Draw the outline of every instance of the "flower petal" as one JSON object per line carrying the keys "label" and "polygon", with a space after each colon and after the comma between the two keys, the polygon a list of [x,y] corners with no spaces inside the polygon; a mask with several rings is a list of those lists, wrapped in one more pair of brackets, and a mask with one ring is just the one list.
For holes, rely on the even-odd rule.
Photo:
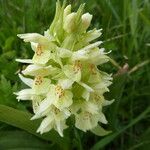
{"label": "flower petal", "polygon": [[92,92],[95,90],[93,89],[89,86],[86,84],[82,82],[78,82],[78,84],[84,87],[87,91]]}
{"label": "flower petal", "polygon": [[17,99],[20,100],[32,100],[32,95],[33,97],[34,93],[32,89],[24,89],[18,92],[15,93],[13,93],[17,95]]}
{"label": "flower petal", "polygon": [[92,57],[87,54],[94,48],[99,46],[102,42],[103,41],[99,41],[97,42],[96,42],[85,47],[73,53],[72,60],[80,60],[89,59],[87,58]]}
{"label": "flower petal", "polygon": [[27,78],[23,76],[20,74],[19,73],[19,78],[27,85],[30,87],[32,87],[33,83],[33,80],[29,78]]}
{"label": "flower petal", "polygon": [[38,43],[44,45],[48,43],[49,42],[51,41],[47,38],[37,33],[27,33],[25,34],[18,34],[17,36],[22,39],[25,41],[23,42],[31,42]]}
{"label": "flower petal", "polygon": [[88,101],[90,97],[90,92],[86,90],[84,90],[82,96],[86,101]]}
{"label": "flower petal", "polygon": [[44,119],[43,120],[40,126],[37,130],[37,132],[40,132],[42,134],[49,131],[53,128],[53,117],[52,116],[48,116]]}
{"label": "flower petal", "polygon": [[38,46],[38,43],[33,42],[29,42],[31,43],[31,47],[33,51],[37,51],[36,50]]}
{"label": "flower petal", "polygon": [[56,129],[60,136],[63,137],[63,130],[67,128],[67,124],[66,126],[65,121],[56,121]]}
{"label": "flower petal", "polygon": [[32,59],[35,64],[42,64],[42,65],[48,62],[51,56],[51,54],[50,50],[43,50],[43,54],[42,52],[41,55],[37,55],[35,52],[35,55],[33,57],[33,59]]}
{"label": "flower petal", "polygon": [[72,54],[73,53],[69,50],[64,48],[58,48],[57,51],[57,55],[58,53],[59,57],[63,58],[67,58],[71,56]]}
{"label": "flower petal", "polygon": [[64,89],[70,89],[72,87],[73,81],[69,79],[59,79],[58,84]]}
{"label": "flower petal", "polygon": [[35,78],[34,83],[32,88],[34,92],[38,95],[42,94],[46,94],[49,90],[51,85],[50,82],[51,84],[51,80],[47,78],[44,78],[40,76],[39,76]]}
{"label": "flower petal", "polygon": [[54,104],[57,108],[61,110],[70,106],[73,102],[72,98],[73,96],[72,92],[66,90],[63,96],[62,97],[55,100]]}
{"label": "flower petal", "polygon": [[108,122],[106,119],[105,115],[101,112],[99,115],[99,121],[104,124],[107,124]]}
{"label": "flower petal", "polygon": [[31,65],[27,66],[27,68],[21,72],[25,75],[38,76],[40,76],[38,75],[45,77],[43,76],[54,75],[59,72],[59,69],[57,68],[52,67],[51,65],[46,67],[41,66],[37,65]]}
{"label": "flower petal", "polygon": [[104,100],[103,104],[101,105],[105,106],[110,105],[115,101],[114,99],[109,101],[108,100]]}
{"label": "flower petal", "polygon": [[76,72],[73,70],[73,66],[71,65],[65,65],[63,68],[63,70],[66,76],[70,79],[74,81],[75,81],[79,82],[81,79],[81,71],[80,70]]}
{"label": "flower petal", "polygon": [[81,112],[81,113],[76,115],[75,118],[75,126],[85,132],[88,130],[89,130],[97,126],[98,122],[98,116],[96,115],[91,115],[90,113],[86,112]]}
{"label": "flower petal", "polygon": [[30,59],[16,59],[17,62],[25,63],[29,63],[30,64],[34,62]]}
{"label": "flower petal", "polygon": [[43,114],[44,113],[45,115],[48,110],[47,109],[49,108],[49,111],[51,106],[55,100],[54,90],[53,92],[51,89],[49,93],[48,93],[46,98],[41,102],[39,106],[38,111],[37,113],[39,114]]}
{"label": "flower petal", "polygon": [[84,38],[84,39],[87,43],[92,41],[96,39],[101,36],[102,32],[101,34],[102,29],[97,30],[95,29],[88,31],[85,37]]}

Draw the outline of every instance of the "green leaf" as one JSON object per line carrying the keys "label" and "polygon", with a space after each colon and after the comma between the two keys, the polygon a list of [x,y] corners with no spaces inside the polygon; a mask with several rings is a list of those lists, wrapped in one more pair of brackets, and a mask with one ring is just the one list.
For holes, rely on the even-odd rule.
{"label": "green leaf", "polygon": [[147,114],[150,112],[150,107],[148,107],[145,111],[141,113],[138,117],[132,120],[131,123],[130,123],[123,128],[116,132],[104,138],[95,144],[91,149],[92,150],[99,150],[115,139],[116,137],[125,131],[129,128],[131,127],[143,119],[146,115]]}
{"label": "green leaf", "polygon": [[113,131],[108,131],[103,128],[102,127],[98,125],[98,126],[91,130],[91,132],[98,136],[104,136],[111,133]]}
{"label": "green leaf", "polygon": [[10,80],[7,80],[4,75],[1,75],[0,78],[0,96],[1,94],[0,99],[0,104],[9,106],[11,107],[20,109],[25,110],[26,108],[26,106],[21,104],[22,103],[18,103],[16,100],[16,97],[13,93],[17,91],[18,87],[18,84],[16,83],[13,85],[12,86]]}
{"label": "green leaf", "polygon": [[32,114],[15,109],[4,105],[0,105],[0,121],[8,124],[19,128],[24,130],[32,134],[37,136],[42,139],[47,141],[51,141],[59,145],[63,149],[68,149],[69,143],[69,139],[65,137],[63,138],[62,138],[54,131],[52,131],[48,133],[40,135],[41,134],[36,133],[36,131],[41,121],[42,120],[37,120],[31,121]]}
{"label": "green leaf", "polygon": [[13,36],[11,36],[7,38],[5,42],[5,44],[3,48],[4,53],[5,52],[11,50],[12,48],[13,43],[15,39]]}
{"label": "green leaf", "polygon": [[46,150],[50,149],[51,145],[46,142],[42,141],[34,136],[26,132],[22,131],[1,131],[0,134],[0,148],[3,149],[16,149],[14,150],[18,149],[19,150],[24,148],[28,149],[37,150]]}
{"label": "green leaf", "polygon": [[109,95],[106,95],[108,99],[115,99],[114,103],[112,105],[111,107],[110,105],[111,109],[109,115],[110,115],[109,118],[112,119],[108,122],[112,123],[113,127],[117,129],[117,117],[116,117],[118,113],[119,107],[121,100],[124,89],[126,82],[127,78],[127,74],[125,73],[114,77],[112,86],[110,88],[110,93],[107,94]]}

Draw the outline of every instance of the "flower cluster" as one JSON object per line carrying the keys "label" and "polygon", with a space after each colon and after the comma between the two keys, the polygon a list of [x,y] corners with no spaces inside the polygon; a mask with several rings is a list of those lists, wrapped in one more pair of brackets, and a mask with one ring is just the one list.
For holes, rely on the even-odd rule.
{"label": "flower cluster", "polygon": [[34,52],[34,55],[32,59],[17,59],[18,62],[30,64],[19,75],[20,79],[30,87],[15,93],[18,100],[31,100],[34,113],[33,119],[44,118],[37,132],[44,133],[54,129],[63,137],[63,130],[67,128],[66,121],[71,115],[75,115],[75,127],[84,131],[90,130],[96,127],[99,121],[100,122],[106,125],[107,121],[102,111],[103,106],[110,105],[113,101],[106,101],[103,94],[109,90],[108,87],[111,83],[112,77],[108,74],[99,70],[97,66],[107,62],[109,58],[104,51],[104,48],[99,48],[101,41],[91,43],[101,35],[101,29],[99,30],[95,29],[87,31],[92,19],[92,15],[88,13],[83,14],[84,4],[80,6],[77,12],[71,12],[71,4],[65,7],[64,3],[61,7],[59,0],[56,5],[56,13],[53,21],[49,29],[42,35],[35,33],[20,34],[17,36],[25,41],[23,42],[30,42],[32,48]]}

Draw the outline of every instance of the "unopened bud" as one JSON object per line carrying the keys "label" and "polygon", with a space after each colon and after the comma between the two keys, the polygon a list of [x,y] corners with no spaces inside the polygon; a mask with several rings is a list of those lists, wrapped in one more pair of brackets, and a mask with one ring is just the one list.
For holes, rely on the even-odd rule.
{"label": "unopened bud", "polygon": [[86,13],[82,15],[82,26],[85,31],[90,25],[92,19],[92,15],[88,13]]}
{"label": "unopened bud", "polygon": [[71,5],[68,5],[64,10],[64,18],[71,13]]}
{"label": "unopened bud", "polygon": [[76,13],[72,13],[68,15],[67,15],[65,19],[64,20],[64,26],[63,27],[66,32],[70,33],[74,31],[75,31],[76,27],[76,22],[75,24],[77,14]]}

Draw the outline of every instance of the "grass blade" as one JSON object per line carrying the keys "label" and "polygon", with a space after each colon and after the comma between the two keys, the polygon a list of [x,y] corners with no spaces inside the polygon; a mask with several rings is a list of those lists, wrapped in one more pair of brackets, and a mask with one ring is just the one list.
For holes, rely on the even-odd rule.
{"label": "grass blade", "polygon": [[8,124],[19,128],[24,130],[44,140],[50,141],[56,143],[62,147],[62,144],[65,148],[63,149],[67,149],[67,147],[68,143],[69,143],[67,138],[61,138],[56,132],[52,131],[49,133],[48,133],[41,135],[37,133],[36,132],[37,129],[40,123],[40,120],[36,120],[32,121],[30,119],[32,116],[32,114],[15,109],[4,105],[0,105],[0,121]]}
{"label": "grass blade", "polygon": [[150,111],[150,107],[148,107],[145,111],[141,113],[138,117],[132,120],[131,123],[130,123],[126,126],[120,130],[104,138],[95,144],[91,149],[92,150],[100,150],[100,148],[104,147],[106,145],[116,138],[116,137],[125,131],[129,128],[131,127],[143,119],[147,113],[148,114]]}

